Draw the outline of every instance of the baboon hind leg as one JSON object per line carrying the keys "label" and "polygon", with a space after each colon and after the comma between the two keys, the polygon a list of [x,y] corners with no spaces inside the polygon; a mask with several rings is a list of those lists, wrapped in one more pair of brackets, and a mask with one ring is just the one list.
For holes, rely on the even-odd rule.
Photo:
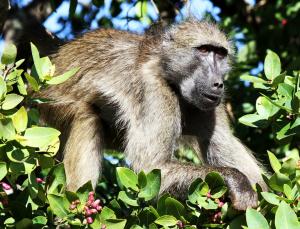
{"label": "baboon hind leg", "polygon": [[[42,108],[41,116],[47,117],[48,120],[44,120],[49,124],[57,128],[62,132],[61,141],[62,141],[63,159],[67,181],[67,189],[71,191],[76,191],[81,186],[90,180],[94,188],[95,188],[98,179],[101,172],[101,166],[102,156],[101,152],[104,144],[101,132],[101,122],[100,117],[89,104],[78,102],[68,104],[56,105],[52,104]],[[47,111],[47,115],[42,115]]]}

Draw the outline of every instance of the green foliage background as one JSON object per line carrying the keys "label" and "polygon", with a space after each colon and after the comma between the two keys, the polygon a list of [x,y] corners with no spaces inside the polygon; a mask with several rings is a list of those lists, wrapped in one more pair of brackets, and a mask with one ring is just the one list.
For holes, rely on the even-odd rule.
{"label": "green foliage background", "polygon": [[[138,174],[122,166],[126,165],[122,153],[109,151],[105,152],[104,170],[103,179],[98,183],[95,194],[92,192],[91,183],[87,183],[75,193],[65,191],[65,175],[63,165],[56,162],[55,156],[59,148],[59,131],[39,124],[38,113],[33,104],[48,102],[42,98],[31,99],[28,86],[35,91],[63,82],[74,75],[78,69],[66,69],[66,73],[59,76],[55,75],[55,68],[48,57],[41,57],[37,48],[31,43],[29,54],[25,60],[19,58],[25,54],[18,52],[14,45],[8,44],[1,58],[0,73],[0,227],[9,228],[53,228],[57,226],[64,228],[240,228],[274,228],[279,229],[300,228],[300,166],[299,162],[300,112],[300,70],[299,53],[300,39],[298,31],[300,4],[296,1],[258,1],[253,7],[242,1],[227,1],[211,1],[221,8],[221,20],[220,25],[235,41],[244,43],[243,47],[237,51],[237,58],[232,72],[227,78],[228,96],[226,103],[235,134],[254,150],[271,172],[264,178],[270,189],[268,192],[262,192],[260,187],[255,187],[259,195],[259,208],[238,212],[233,209],[227,195],[227,188],[221,176],[217,173],[210,173],[204,180],[198,179],[191,185],[187,199],[179,201],[168,195],[158,196],[161,178],[159,169],[146,174],[142,171]],[[62,21],[72,23],[72,33],[79,32],[90,26],[93,17],[85,17],[98,11],[103,5],[104,1],[93,1],[94,4],[75,12],[77,1],[72,0],[69,19]],[[176,8],[183,7],[184,1],[171,1],[169,8],[164,6],[164,1],[155,1],[158,8],[168,14],[168,20],[173,21],[176,14]],[[102,27],[110,27],[112,19],[121,11],[120,6],[123,1],[113,1],[110,9],[111,17],[99,19],[98,24]],[[127,20],[150,21],[144,1],[137,1],[135,6],[140,8],[136,16]],[[183,147],[177,153],[178,159],[196,163],[200,163],[191,150]],[[264,64],[264,70],[255,75],[250,75],[260,62]],[[244,37],[236,40],[236,34],[242,32]],[[34,66],[27,68],[30,59]],[[58,1],[52,1],[54,6]]]}

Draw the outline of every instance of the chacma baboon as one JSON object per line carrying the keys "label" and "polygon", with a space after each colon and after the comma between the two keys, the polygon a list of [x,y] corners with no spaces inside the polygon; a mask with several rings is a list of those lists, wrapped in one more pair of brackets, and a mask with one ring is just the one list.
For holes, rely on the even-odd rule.
{"label": "chacma baboon", "polygon": [[[72,78],[59,86],[51,86],[37,95],[55,101],[51,103],[39,105],[42,119],[61,130],[63,134],[64,149],[64,161],[66,172],[68,189],[75,190],[90,179],[95,186],[101,170],[101,152],[106,145],[111,145],[110,139],[114,139],[114,133],[124,133],[123,140],[124,151],[131,167],[137,171],[142,170],[148,171],[155,168],[162,169],[162,192],[169,192],[177,196],[184,196],[190,183],[198,177],[202,178],[210,171],[217,171],[222,174],[229,188],[229,193],[235,208],[243,210],[257,205],[257,197],[251,186],[256,183],[265,186],[261,176],[259,164],[243,144],[232,135],[223,105],[221,101],[224,91],[223,77],[230,69],[230,58],[233,54],[231,45],[227,38],[213,23],[188,20],[178,25],[174,25],[160,31],[154,30],[143,36],[110,29],[102,29],[87,33],[83,36],[61,46],[53,58],[58,74],[71,68],[80,66],[80,71]],[[205,161],[206,166],[199,166],[178,162],[172,157],[178,140],[182,135],[191,135],[196,137],[201,151],[201,156]]]}

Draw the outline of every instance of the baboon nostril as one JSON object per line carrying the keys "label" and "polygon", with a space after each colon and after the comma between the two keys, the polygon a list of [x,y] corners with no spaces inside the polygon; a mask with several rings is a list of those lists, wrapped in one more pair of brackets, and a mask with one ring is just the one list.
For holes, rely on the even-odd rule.
{"label": "baboon nostril", "polygon": [[216,82],[215,84],[214,82],[214,87],[221,88],[223,88],[223,83],[220,83]]}

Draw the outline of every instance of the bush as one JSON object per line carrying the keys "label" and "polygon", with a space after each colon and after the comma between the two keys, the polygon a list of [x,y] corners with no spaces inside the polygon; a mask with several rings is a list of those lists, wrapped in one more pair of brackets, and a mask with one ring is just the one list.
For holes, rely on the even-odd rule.
{"label": "bush", "polygon": [[[123,157],[117,152],[105,152],[104,175],[94,192],[89,181],[75,193],[65,190],[66,182],[63,164],[56,164],[54,158],[59,148],[59,131],[52,128],[39,126],[38,112],[34,107],[35,103],[50,102],[39,98],[32,98],[26,85],[29,84],[35,92],[47,86],[63,82],[76,73],[77,69],[73,69],[60,76],[55,76],[55,68],[48,57],[40,57],[36,48],[32,43],[31,47],[34,64],[30,74],[19,69],[24,60],[15,61],[16,49],[12,44],[7,46],[1,59],[0,70],[0,176],[1,183],[0,203],[0,223],[6,228],[52,228],[56,226],[70,228],[129,228],[133,229],[144,228],[238,228],[263,229],[271,228],[282,229],[299,228],[300,190],[300,176],[299,153],[297,149],[287,150],[284,158],[278,159],[272,152],[268,152],[271,167],[274,171],[273,175],[264,177],[270,192],[262,192],[259,186],[255,187],[259,195],[259,207],[255,209],[247,209],[246,213],[234,210],[227,196],[227,188],[222,177],[216,172],[208,173],[204,180],[198,178],[190,186],[187,199],[183,202],[176,199],[167,194],[158,197],[161,179],[160,170],[154,170],[148,173],[141,172],[137,174],[127,168],[121,166],[125,164]],[[300,118],[299,113],[300,87],[299,72],[294,72],[294,77],[281,72],[280,61],[276,54],[269,51],[265,60],[265,77],[242,76],[243,79],[253,82],[255,87],[263,91],[256,101],[256,113],[241,117],[239,121],[251,127],[262,128],[271,125],[275,136],[279,144],[289,144],[295,137],[299,137]]]}

